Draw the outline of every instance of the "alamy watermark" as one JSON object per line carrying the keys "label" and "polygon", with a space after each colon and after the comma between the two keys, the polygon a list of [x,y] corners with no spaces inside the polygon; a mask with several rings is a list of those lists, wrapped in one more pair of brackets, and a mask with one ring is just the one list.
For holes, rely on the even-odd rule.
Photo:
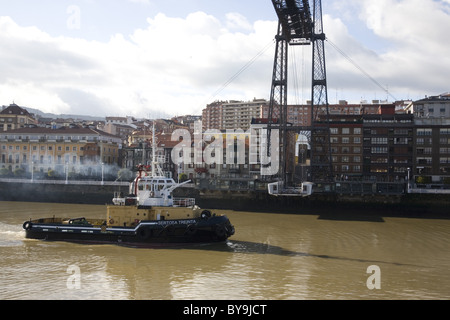
{"label": "alamy watermark", "polygon": [[366,273],[371,274],[367,279],[366,284],[367,288],[370,290],[377,289],[381,289],[381,270],[379,266],[376,265],[372,265],[367,268]]}
{"label": "alamy watermark", "polygon": [[70,5],[69,7],[68,5],[66,12],[69,16],[66,22],[67,28],[70,30],[77,30],[81,29],[81,10],[79,6],[75,5]]}
{"label": "alamy watermark", "polygon": [[[209,129],[203,132],[202,129],[202,121],[195,122],[193,138],[190,131],[186,129],[177,129],[172,133],[171,140],[180,142],[172,149],[171,155],[172,161],[177,165],[185,164],[198,165],[211,165],[213,164],[222,165],[261,164],[261,175],[274,175],[278,173],[279,169],[279,129],[270,129],[270,140],[267,128],[252,128],[246,131],[239,129],[228,129],[225,133],[215,129]],[[248,164],[246,157],[246,148],[248,148]]]}
{"label": "alamy watermark", "polygon": [[80,289],[81,289],[81,272],[80,268],[76,265],[70,265],[67,269],[66,271],[69,276],[66,281],[66,285],[69,290]]}

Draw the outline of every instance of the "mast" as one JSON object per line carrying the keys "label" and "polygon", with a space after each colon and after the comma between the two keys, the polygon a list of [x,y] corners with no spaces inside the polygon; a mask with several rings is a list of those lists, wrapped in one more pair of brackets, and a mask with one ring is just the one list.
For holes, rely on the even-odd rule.
{"label": "mast", "polygon": [[153,121],[152,134],[152,157],[151,168],[152,176],[156,176],[156,164],[157,166],[156,159],[156,147],[155,128],[155,124]]}

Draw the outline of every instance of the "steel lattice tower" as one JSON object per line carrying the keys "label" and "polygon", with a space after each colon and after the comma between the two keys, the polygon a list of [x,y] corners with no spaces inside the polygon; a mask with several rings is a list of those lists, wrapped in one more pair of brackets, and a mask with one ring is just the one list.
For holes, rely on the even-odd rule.
{"label": "steel lattice tower", "polygon": [[[280,128],[280,168],[279,175],[284,181],[289,183],[290,173],[286,171],[287,138],[289,131],[296,131],[306,133],[311,147],[311,159],[310,180],[314,182],[331,182],[333,178],[331,156],[327,86],[325,56],[325,36],[323,29],[321,0],[313,0],[312,15],[309,0],[272,0],[276,12],[279,19],[278,32],[275,38],[276,46],[268,118],[268,140],[270,144],[270,129],[275,128]],[[287,127],[287,100],[288,48],[292,45],[309,45],[312,44],[312,75],[311,106],[311,127]],[[274,125],[274,110],[278,110],[279,123]]]}

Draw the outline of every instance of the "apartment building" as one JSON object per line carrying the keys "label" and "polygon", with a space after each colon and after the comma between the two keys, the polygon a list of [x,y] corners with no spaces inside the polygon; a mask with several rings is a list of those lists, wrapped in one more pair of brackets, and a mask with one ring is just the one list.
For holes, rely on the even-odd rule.
{"label": "apartment building", "polygon": [[[336,104],[329,104],[328,108],[330,115],[351,115],[374,114],[395,114],[395,103],[388,103],[384,101],[374,100],[370,102],[364,101],[358,104],[349,104],[346,100],[341,100]],[[293,126],[308,127],[311,125],[311,103],[309,100],[307,104],[299,105],[287,105],[286,116],[287,122]],[[269,109],[269,105],[267,104],[261,107],[261,118],[268,118]],[[279,108],[274,108],[272,118],[279,118]],[[321,110],[320,115],[326,115],[326,110]]]}
{"label": "apartment building", "polygon": [[[310,126],[311,122],[311,107],[310,103],[305,105],[287,105],[287,112],[286,116],[287,122],[295,126],[306,126],[304,127]],[[269,115],[269,103],[261,106],[260,118],[268,119]],[[272,118],[277,119],[280,117],[280,112],[279,108],[274,108]]]}
{"label": "apartment building", "polygon": [[446,93],[436,96],[428,96],[423,99],[418,100],[413,102],[411,106],[413,110],[414,115],[418,118],[450,118],[450,93]]}
{"label": "apartment building", "polygon": [[205,108],[202,113],[202,122],[203,130],[212,129],[226,130],[229,129],[236,129],[249,130],[251,122],[253,118],[259,118],[261,113],[261,109],[268,104],[268,101],[261,99],[255,99],[252,101],[220,101],[212,103]]}
{"label": "apartment building", "polygon": [[202,122],[203,130],[212,129],[217,129],[221,130],[222,129],[223,109],[223,105],[227,102],[221,101],[216,101],[216,102],[209,104],[206,108],[202,110]]}
{"label": "apartment building", "polygon": [[414,162],[412,168],[412,173],[415,181],[421,184],[433,184],[450,183],[450,119],[428,118],[415,118],[414,139]]}
{"label": "apartment building", "polygon": [[[129,144],[123,148],[122,152],[121,163],[122,167],[134,170],[140,165],[150,166],[152,161],[153,152],[152,147],[153,147],[152,140],[152,132],[148,131],[138,131],[133,133],[133,139],[131,139]],[[180,141],[172,141],[170,133],[161,133],[156,134],[156,144],[155,155],[165,176],[171,178],[176,178],[179,170],[172,160],[171,155],[172,150]]]}
{"label": "apartment building", "polygon": [[415,101],[408,107],[408,111],[413,113],[415,118],[414,137],[414,160],[411,173],[414,180],[421,185],[429,185],[450,184],[450,93],[445,93],[435,96],[427,96],[423,99]]}
{"label": "apartment building", "polygon": [[362,177],[363,137],[363,120],[361,115],[332,115],[330,118],[330,136],[333,170],[336,175],[336,180],[346,180],[359,179]]}
{"label": "apartment building", "polygon": [[408,174],[408,168],[411,168],[413,161],[413,153],[414,147],[413,143],[414,137],[414,116],[411,114],[383,114],[379,115],[363,115],[363,176],[372,180],[388,182],[393,182],[405,179]]}
{"label": "apartment building", "polygon": [[98,169],[103,165],[118,165],[119,161],[119,151],[121,148],[121,139],[117,137],[95,129],[80,127],[73,125],[70,127],[63,127],[59,129],[55,129],[35,127],[17,129],[0,133],[0,167],[8,170],[12,172],[18,169],[21,169],[28,173],[35,172],[39,172],[46,173],[50,171],[55,171],[60,173],[68,171],[81,174],[89,174]]}

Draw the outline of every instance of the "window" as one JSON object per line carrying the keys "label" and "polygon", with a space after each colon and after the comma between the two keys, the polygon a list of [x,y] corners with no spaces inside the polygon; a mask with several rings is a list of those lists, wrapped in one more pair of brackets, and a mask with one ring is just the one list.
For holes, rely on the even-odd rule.
{"label": "window", "polygon": [[387,153],[387,147],[372,147],[371,149],[371,153]]}
{"label": "window", "polygon": [[408,129],[395,129],[394,132],[394,134],[399,135],[407,135],[408,133]]}
{"label": "window", "polygon": [[416,163],[420,165],[424,165],[431,164],[432,162],[432,158],[430,157],[417,157],[416,159]]}
{"label": "window", "polygon": [[394,144],[408,144],[408,138],[404,137],[397,137],[399,138],[394,138]]}
{"label": "window", "polygon": [[432,129],[430,128],[421,128],[417,129],[417,135],[420,136],[431,135],[432,133]]}
{"label": "window", "polygon": [[375,138],[371,138],[371,143],[374,144],[387,144],[388,140],[387,137],[373,137]]}

